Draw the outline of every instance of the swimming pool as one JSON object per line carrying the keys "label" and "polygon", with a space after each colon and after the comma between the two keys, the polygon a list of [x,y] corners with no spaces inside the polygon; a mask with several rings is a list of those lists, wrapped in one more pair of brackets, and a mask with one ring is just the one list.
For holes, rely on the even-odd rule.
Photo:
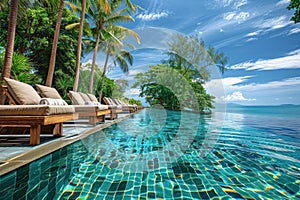
{"label": "swimming pool", "polygon": [[300,143],[298,119],[268,118],[250,115],[226,113],[224,127],[219,131],[212,127],[214,123],[220,123],[212,116],[201,116],[190,113],[146,109],[128,119],[89,136],[73,144],[67,146],[55,152],[1,177],[0,181],[1,185],[0,197],[6,199],[19,199],[24,196],[28,199],[169,199],[290,199],[300,198]]}

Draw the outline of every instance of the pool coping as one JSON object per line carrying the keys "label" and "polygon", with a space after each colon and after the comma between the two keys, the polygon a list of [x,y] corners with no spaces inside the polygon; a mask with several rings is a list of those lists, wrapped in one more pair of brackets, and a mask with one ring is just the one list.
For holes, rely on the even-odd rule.
{"label": "pool coping", "polygon": [[79,134],[75,134],[70,136],[57,138],[44,144],[41,144],[26,152],[20,154],[14,157],[0,162],[0,176],[4,175],[31,162],[49,154],[55,151],[73,143],[82,139],[98,131],[100,131],[112,125],[122,121],[129,118],[131,116],[135,114],[136,113],[131,113],[130,115],[129,113],[125,116],[103,124],[89,128],[81,133]]}

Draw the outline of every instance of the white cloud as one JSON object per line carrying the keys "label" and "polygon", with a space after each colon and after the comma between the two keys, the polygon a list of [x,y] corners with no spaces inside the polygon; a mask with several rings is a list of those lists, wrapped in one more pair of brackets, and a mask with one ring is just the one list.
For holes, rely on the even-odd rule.
{"label": "white cloud", "polygon": [[242,77],[229,77],[222,79],[222,81],[224,88],[229,88],[235,85],[237,85],[242,83],[246,81],[250,78],[252,77],[250,76],[244,76]]}
{"label": "white cloud", "polygon": [[227,93],[230,93],[236,91],[238,91],[231,87],[241,84],[250,78],[252,77],[250,76],[244,76],[242,77],[229,77],[221,79],[220,78],[216,78],[209,81],[205,83],[205,87],[208,93],[216,97],[216,102],[220,103],[224,103],[224,97],[227,91]]}
{"label": "white cloud", "polygon": [[[257,36],[260,34],[264,34],[274,30],[279,29],[286,27],[292,23],[289,18],[288,16],[282,15],[284,16],[275,17],[266,19],[264,18],[260,20],[255,21],[252,25],[253,27],[258,28],[260,29],[258,30],[250,33],[246,35],[246,37],[250,37]],[[298,28],[295,28],[289,31],[288,35],[299,33],[300,31]],[[286,32],[282,32],[281,34],[286,34]]]}
{"label": "white cloud", "polygon": [[250,99],[252,98],[245,98],[243,94],[242,93],[238,91],[239,92],[233,92],[232,94],[228,95],[225,97],[222,98],[227,102],[234,102],[249,101],[256,101],[256,99],[254,98]]}
{"label": "white cloud", "polygon": [[236,9],[240,8],[240,7],[245,5],[249,2],[246,0],[238,0],[240,1],[235,1],[234,6],[232,6]]}
{"label": "white cloud", "polygon": [[146,21],[150,21],[157,20],[163,17],[167,17],[168,15],[168,13],[164,11],[160,11],[162,12],[154,13],[150,13],[140,14],[136,16],[136,18]]}
{"label": "white cloud", "polygon": [[300,68],[300,50],[296,51],[294,51],[294,54],[289,53],[287,56],[283,57],[276,58],[272,59],[264,60],[259,60],[255,62],[246,62],[234,65],[235,66],[228,67],[231,69],[236,69],[255,70],[270,70],[289,69],[295,69]]}
{"label": "white cloud", "polygon": [[259,39],[257,38],[252,37],[248,39],[245,41],[248,42],[254,41]]}
{"label": "white cloud", "polygon": [[294,51],[288,53],[287,55],[295,55],[300,54],[300,49],[298,49]]}
{"label": "white cloud", "polygon": [[225,13],[223,18],[228,21],[232,21],[233,20],[240,24],[241,23],[245,21],[250,17],[250,13],[248,12],[238,12],[240,13],[234,12],[227,12],[229,13]]}
{"label": "white cloud", "polygon": [[235,9],[239,9],[242,6],[247,4],[249,2],[246,0],[216,0],[216,3],[220,4],[224,7],[230,7]]}
{"label": "white cloud", "polygon": [[249,12],[241,12],[235,16],[235,19],[240,23],[246,21],[250,16]]}
{"label": "white cloud", "polygon": [[256,32],[252,32],[246,35],[246,36],[250,37],[259,35],[260,31],[254,31]]}
{"label": "white cloud", "polygon": [[276,6],[280,6],[285,5],[290,3],[290,0],[280,0],[276,5]]}
{"label": "white cloud", "polygon": [[229,21],[233,19],[236,14],[235,12],[227,12],[229,13],[225,13],[224,18],[224,19]]}
{"label": "white cloud", "polygon": [[259,28],[270,30],[272,30],[282,28],[290,24],[291,23],[292,23],[287,16],[280,16],[276,18],[264,19],[264,20],[262,23],[261,21],[257,24]]}
{"label": "white cloud", "polygon": [[139,95],[141,91],[140,90],[135,88],[131,88],[131,89],[125,91],[124,96],[128,96],[126,97],[130,96],[129,97],[133,95]]}
{"label": "white cloud", "polygon": [[291,30],[290,30],[288,34],[289,35],[293,34],[300,33],[300,29],[299,28],[295,28]]}
{"label": "white cloud", "polygon": [[[297,94],[298,90],[300,86],[300,77],[295,77],[276,81],[272,81],[264,83],[259,83],[251,82],[251,76],[245,76],[241,77],[229,77],[221,79],[213,79],[206,83],[206,87],[214,88],[214,92],[212,95],[216,97],[216,102],[220,103],[224,103],[224,101],[229,101],[238,100],[246,102],[255,101],[258,103],[264,103],[262,102],[258,102],[257,98],[258,99],[265,98],[276,95],[283,96],[288,93]],[[242,94],[248,94],[247,98]],[[230,94],[226,95],[223,94]],[[251,95],[251,97],[248,96]]]}
{"label": "white cloud", "polygon": [[293,77],[295,78],[290,78],[278,81],[273,81],[265,83],[253,83],[244,85],[240,85],[232,86],[231,89],[238,90],[256,91],[257,90],[265,90],[278,89],[284,87],[289,87],[293,86],[300,85],[300,77]]}
{"label": "white cloud", "polygon": [[221,3],[223,3],[224,7],[230,6],[231,2],[233,2],[233,0],[221,0]]}

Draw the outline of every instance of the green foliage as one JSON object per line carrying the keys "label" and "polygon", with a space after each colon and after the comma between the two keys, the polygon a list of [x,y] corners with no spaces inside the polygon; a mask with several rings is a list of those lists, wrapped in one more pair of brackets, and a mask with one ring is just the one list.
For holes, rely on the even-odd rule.
{"label": "green foliage", "polygon": [[133,87],[140,87],[141,91],[140,96],[145,98],[148,103],[152,106],[158,104],[162,106],[167,109],[173,110],[177,110],[190,109],[196,111],[202,111],[206,108],[212,108],[212,101],[213,97],[207,94],[201,83],[197,82],[193,82],[192,79],[186,79],[182,74],[180,70],[172,68],[170,66],[163,64],[157,64],[159,65],[150,66],[150,69],[146,72],[142,73],[138,73],[135,77],[136,81]]}
{"label": "green foliage", "polygon": [[[29,58],[34,72],[38,78],[34,80],[34,83],[39,83],[44,84],[42,80],[45,80],[47,75],[51,52],[53,38],[55,29],[57,14],[56,8],[37,6],[33,7],[28,7],[18,20],[16,31],[15,46],[14,51]],[[67,9],[64,9],[63,16],[59,38],[59,42],[57,48],[56,65],[55,69],[54,80],[65,79],[67,73],[70,77],[74,76],[74,72],[76,60],[78,30],[65,30],[64,27],[70,23],[79,21],[79,18]],[[4,12],[0,12],[0,46],[5,47],[6,43],[9,10],[5,8]],[[58,87],[57,81],[54,81],[53,87]]]}
{"label": "green foliage", "polygon": [[167,109],[176,110],[192,110],[198,112],[203,112],[214,107],[213,104],[214,97],[208,94],[203,86],[203,82],[208,80],[210,73],[209,68],[216,66],[222,74],[226,68],[227,58],[223,53],[216,52],[214,48],[212,47],[205,49],[204,41],[199,40],[196,36],[189,36],[177,35],[169,44],[169,48],[166,54],[170,57],[166,60],[162,60],[163,64],[159,64],[154,66],[150,66],[149,70],[143,73],[139,73],[135,76],[136,81],[132,87],[139,87],[141,91],[140,96],[145,98],[150,105],[158,104]]}
{"label": "green foliage", "polygon": [[9,6],[5,6],[7,7],[4,7],[2,11],[0,13],[0,47],[5,47],[6,45],[6,40],[8,29],[9,10]]}
{"label": "green foliage", "polygon": [[170,58],[162,62],[169,65],[169,66],[178,70],[187,78],[200,78],[206,81],[209,79],[209,69],[214,66],[218,67],[219,71],[223,74],[226,69],[227,59],[223,53],[216,52],[213,47],[205,48],[205,44],[203,40],[201,40],[196,36],[186,36],[179,34],[174,36],[169,44],[169,48],[166,53]]}
{"label": "green foliage", "polygon": [[114,97],[112,98],[118,98],[116,99],[122,98],[123,95],[125,91],[126,87],[128,87],[129,83],[128,84],[128,80],[122,79],[116,79],[114,83],[115,85],[112,96]]}
{"label": "green foliage", "polygon": [[[111,97],[113,96],[113,92],[115,87],[114,80],[110,79],[106,77],[105,78],[104,83],[102,87],[102,81],[100,78],[99,81],[97,83],[97,90],[95,91],[101,91],[102,89],[102,97]],[[96,94],[97,98],[99,98],[99,93]],[[104,102],[101,103],[105,104]]]}
{"label": "green foliage", "polygon": [[129,104],[134,105],[142,106],[142,102],[139,100],[137,100],[133,98],[129,98],[127,101]]}
{"label": "green foliage", "polygon": [[290,19],[296,23],[299,23],[300,21],[300,0],[291,0],[291,1],[288,7],[286,7],[290,10],[295,9],[294,16]]}
{"label": "green foliage", "polygon": [[4,10],[7,6],[7,4],[8,0],[1,0],[0,5],[0,11]]}
{"label": "green foliage", "polygon": [[[29,83],[31,83],[36,80],[36,76],[33,72],[33,68],[31,67],[31,63],[29,59],[25,56],[21,54],[14,52],[13,55],[11,71],[11,77],[22,82]],[[2,71],[2,67],[4,63],[4,57],[5,51],[1,52],[0,53],[0,71]]]}
{"label": "green foliage", "polygon": [[56,79],[55,84],[56,85],[55,87],[58,91],[59,93],[65,101],[69,104],[71,104],[71,101],[69,97],[68,96],[68,92],[72,90],[72,88],[74,80],[74,76],[70,76],[70,75],[65,73],[60,69],[55,71],[55,75],[59,77],[60,78]]}
{"label": "green foliage", "polygon": [[[78,90],[79,91],[85,93],[89,92],[88,91],[88,88],[90,80],[90,67],[89,70],[85,68],[81,68],[79,77]],[[95,73],[94,78],[94,79],[98,81],[100,77],[98,73]],[[90,66],[90,64],[89,64],[86,66],[84,67]],[[95,89],[95,86],[94,87]]]}

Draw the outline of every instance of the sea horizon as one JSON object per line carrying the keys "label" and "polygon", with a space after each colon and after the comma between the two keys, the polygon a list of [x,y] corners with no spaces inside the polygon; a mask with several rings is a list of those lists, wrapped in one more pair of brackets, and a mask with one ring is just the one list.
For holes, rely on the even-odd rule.
{"label": "sea horizon", "polygon": [[294,104],[290,104],[270,105],[244,105],[232,103],[231,103],[221,106],[216,105],[216,108],[212,111],[217,112],[236,113],[240,114],[253,115],[264,116],[275,117],[294,118],[299,117],[300,109],[300,105]]}

